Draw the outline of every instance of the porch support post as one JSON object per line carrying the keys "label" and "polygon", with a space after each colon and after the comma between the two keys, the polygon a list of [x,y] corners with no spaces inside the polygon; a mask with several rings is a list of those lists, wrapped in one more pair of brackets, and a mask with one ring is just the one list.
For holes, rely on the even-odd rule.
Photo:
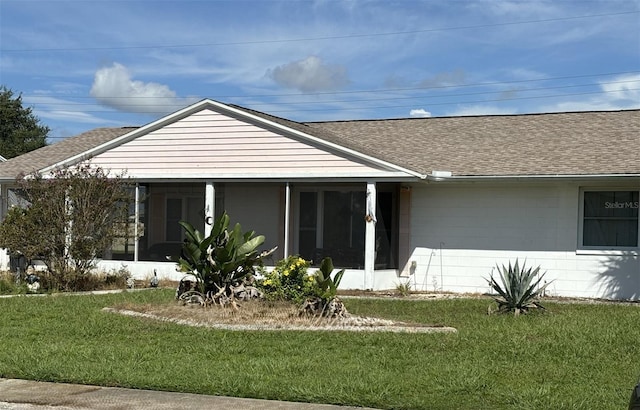
{"label": "porch support post", "polygon": [[8,210],[7,188],[7,184],[0,184],[0,221],[4,220],[4,218]]}
{"label": "porch support post", "polygon": [[[0,222],[3,220],[5,216],[8,209],[7,193],[7,189],[5,184],[0,184]],[[0,270],[6,271],[10,271],[10,261],[8,253],[5,249],[0,249]]]}
{"label": "porch support post", "polygon": [[135,195],[134,199],[135,203],[134,212],[134,260],[136,263],[139,259],[139,238],[140,208],[139,210],[140,204],[140,190],[139,183],[136,182],[135,187]]}
{"label": "porch support post", "polygon": [[365,237],[364,279],[364,288],[373,290],[374,288],[375,245],[375,235],[376,213],[377,194],[375,182],[367,182],[366,194]]}
{"label": "porch support post", "polygon": [[69,258],[71,256],[71,252],[70,247],[71,249],[72,235],[73,222],[72,218],[73,208],[68,188],[65,194],[65,213],[67,218],[67,223],[65,229],[65,239],[64,254],[65,258]]}
{"label": "porch support post", "polygon": [[215,187],[213,181],[209,180],[206,181],[205,194],[205,215],[204,234],[207,238],[211,233],[213,225],[215,221]]}
{"label": "porch support post", "polygon": [[291,183],[287,182],[285,188],[285,211],[284,226],[284,246],[283,253],[285,259],[289,256],[290,228],[290,192],[291,192],[290,188],[290,184]]}

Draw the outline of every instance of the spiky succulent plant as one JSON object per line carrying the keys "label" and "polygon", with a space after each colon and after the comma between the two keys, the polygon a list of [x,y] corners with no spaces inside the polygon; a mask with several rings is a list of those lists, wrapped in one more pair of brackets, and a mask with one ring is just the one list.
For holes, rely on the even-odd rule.
{"label": "spiky succulent plant", "polygon": [[490,287],[497,292],[498,296],[494,298],[498,304],[498,312],[512,312],[516,315],[522,313],[526,313],[533,308],[544,308],[538,301],[545,289],[551,282],[541,284],[545,273],[539,275],[540,267],[534,268],[525,268],[526,261],[521,267],[517,259],[513,265],[509,262],[508,268],[504,265],[497,267],[501,284],[497,282],[492,273],[488,281]]}

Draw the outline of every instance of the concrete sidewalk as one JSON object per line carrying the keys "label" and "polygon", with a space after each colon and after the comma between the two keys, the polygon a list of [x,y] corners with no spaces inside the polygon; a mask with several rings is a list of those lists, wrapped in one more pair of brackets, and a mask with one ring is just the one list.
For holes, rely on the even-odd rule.
{"label": "concrete sidewalk", "polygon": [[357,407],[275,401],[167,392],[69,384],[53,383],[11,379],[0,379],[0,410],[64,410],[93,409],[97,410],[110,409],[126,410],[135,409],[221,409],[293,410],[366,410],[366,408]]}

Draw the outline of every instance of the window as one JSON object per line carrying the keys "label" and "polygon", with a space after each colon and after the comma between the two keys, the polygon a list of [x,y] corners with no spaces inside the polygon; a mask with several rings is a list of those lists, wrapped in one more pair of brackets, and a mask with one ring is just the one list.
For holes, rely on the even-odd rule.
{"label": "window", "polygon": [[583,196],[582,239],[581,243],[583,247],[592,248],[633,248],[638,247],[639,239],[639,201],[640,191],[634,190],[607,190],[605,191],[584,191]]}

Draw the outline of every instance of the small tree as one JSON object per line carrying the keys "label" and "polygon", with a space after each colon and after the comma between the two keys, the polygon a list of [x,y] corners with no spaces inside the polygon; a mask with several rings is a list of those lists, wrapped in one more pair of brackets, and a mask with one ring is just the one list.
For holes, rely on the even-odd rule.
{"label": "small tree", "polygon": [[24,255],[27,260],[40,259],[45,263],[57,286],[63,289],[73,288],[74,278],[88,274],[94,268],[98,258],[109,249],[115,238],[126,236],[131,228],[128,219],[128,209],[131,202],[130,182],[122,176],[109,176],[109,172],[99,167],[92,167],[89,162],[75,167],[57,170],[47,177],[37,174],[32,174],[18,178],[17,183],[30,204],[26,209],[14,208],[10,209],[5,220],[0,225],[0,247],[8,248],[11,253]]}
{"label": "small tree", "polygon": [[36,149],[46,145],[46,137],[50,130],[47,126],[41,125],[39,119],[33,114],[32,109],[23,107],[21,94],[15,97],[12,91],[4,86],[0,86],[0,154],[8,159]]}

